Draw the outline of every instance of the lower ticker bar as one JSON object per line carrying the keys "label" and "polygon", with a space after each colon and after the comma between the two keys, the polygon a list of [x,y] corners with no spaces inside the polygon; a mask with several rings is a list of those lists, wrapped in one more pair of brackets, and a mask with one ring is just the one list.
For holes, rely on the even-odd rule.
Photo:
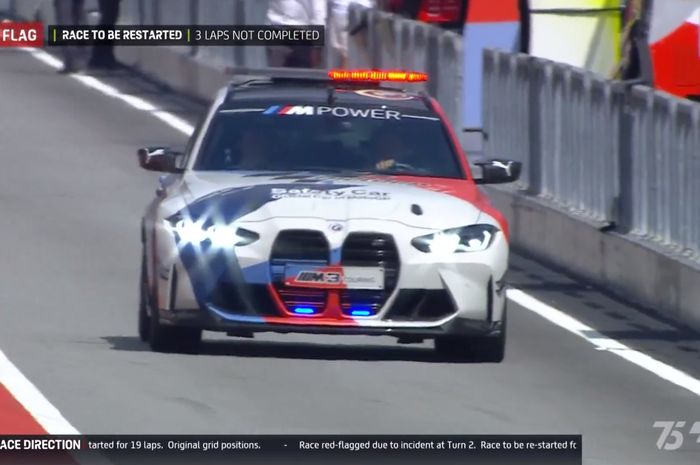
{"label": "lower ticker bar", "polygon": [[582,437],[578,435],[556,435],[550,436],[528,435],[412,436],[314,436],[310,435],[300,436],[182,436],[89,435],[85,436],[0,436],[0,464],[33,464],[37,465],[61,463],[132,464],[221,464],[225,463],[248,464],[283,464],[292,459],[303,460],[305,464],[393,464],[470,464],[517,465],[582,465]]}

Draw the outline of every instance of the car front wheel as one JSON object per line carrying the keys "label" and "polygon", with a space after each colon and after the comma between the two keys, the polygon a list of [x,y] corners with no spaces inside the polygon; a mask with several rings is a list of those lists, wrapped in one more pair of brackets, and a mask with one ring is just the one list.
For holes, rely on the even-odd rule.
{"label": "car front wheel", "polygon": [[138,331],[141,341],[147,342],[149,338],[150,324],[150,320],[148,306],[148,287],[146,271],[146,264],[145,251],[142,260],[140,276],[139,289],[138,327]]}
{"label": "car front wheel", "polygon": [[507,320],[504,313],[503,323],[500,331],[496,334],[485,336],[468,337],[466,336],[443,336],[435,339],[435,349],[439,356],[448,360],[477,362],[486,363],[500,363],[504,360],[505,354],[507,329]]}
{"label": "car front wheel", "polygon": [[142,258],[139,298],[138,323],[139,336],[142,341],[148,342],[152,350],[157,352],[198,353],[202,338],[202,330],[197,328],[164,326],[160,322],[158,311],[151,311],[146,265],[146,256],[144,251]]}
{"label": "car front wheel", "polygon": [[149,334],[148,339],[152,350],[156,352],[175,353],[197,353],[200,347],[202,338],[202,330],[197,328],[170,326],[161,325],[157,312],[155,312],[150,319],[149,326]]}

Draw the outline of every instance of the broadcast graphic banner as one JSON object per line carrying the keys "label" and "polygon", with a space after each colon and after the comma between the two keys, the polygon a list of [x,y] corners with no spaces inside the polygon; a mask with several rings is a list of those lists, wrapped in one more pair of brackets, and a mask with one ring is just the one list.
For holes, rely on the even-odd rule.
{"label": "broadcast graphic banner", "polygon": [[122,46],[155,46],[162,45],[175,46],[198,45],[225,46],[263,46],[267,45],[310,46],[323,46],[325,38],[325,26],[262,26],[240,25],[170,25],[138,26],[128,25],[108,27],[100,26],[75,26],[49,25],[48,30],[47,44],[54,46],[81,45],[98,45],[106,43]]}
{"label": "broadcast graphic banner", "polygon": [[15,23],[3,20],[0,24],[0,47],[39,47],[43,46],[44,40],[44,29],[42,23],[38,22],[31,22]]}
{"label": "broadcast graphic banner", "polygon": [[0,463],[15,465],[23,464],[44,465],[61,463],[130,465],[173,464],[284,464],[294,461],[307,464],[456,464],[477,463],[485,465],[582,465],[582,437],[578,435],[516,435],[430,436],[225,436],[89,436],[0,436]]}

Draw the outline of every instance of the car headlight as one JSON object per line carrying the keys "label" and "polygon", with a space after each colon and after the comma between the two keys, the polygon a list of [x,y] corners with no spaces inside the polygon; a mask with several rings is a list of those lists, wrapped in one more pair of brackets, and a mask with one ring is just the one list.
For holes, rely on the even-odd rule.
{"label": "car headlight", "polygon": [[420,251],[425,253],[448,254],[464,252],[476,252],[486,250],[492,243],[498,230],[495,226],[484,224],[479,224],[450,229],[427,235],[417,237],[412,240],[412,245]]}
{"label": "car headlight", "polygon": [[219,248],[228,248],[236,246],[245,246],[259,239],[259,235],[252,231],[232,225],[214,225],[204,228],[202,222],[194,222],[190,220],[179,217],[175,217],[169,222],[171,230],[174,234],[177,242],[183,245],[209,243],[212,247]]}

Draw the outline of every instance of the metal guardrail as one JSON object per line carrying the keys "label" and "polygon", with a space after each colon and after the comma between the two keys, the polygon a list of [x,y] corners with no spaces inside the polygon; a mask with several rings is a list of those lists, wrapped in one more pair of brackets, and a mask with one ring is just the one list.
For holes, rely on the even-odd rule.
{"label": "metal guardrail", "polygon": [[543,196],[561,208],[600,222],[610,222],[614,220],[619,175],[618,158],[620,135],[619,116],[624,98],[624,87],[583,70],[521,54],[486,51],[484,58],[484,121],[487,138],[486,150],[488,154],[514,158],[524,163],[524,174],[520,185],[531,193]]}
{"label": "metal guardrail", "polygon": [[488,137],[486,151],[489,156],[509,157],[523,162],[525,166],[520,187],[571,213],[599,222],[614,225],[620,230],[654,242],[669,250],[694,258],[700,258],[700,208],[696,202],[700,195],[700,105],[645,87],[626,88],[623,83],[604,79],[580,69],[524,55],[489,50],[484,53],[484,130]]}
{"label": "metal guardrail", "polygon": [[630,144],[628,195],[629,224],[633,233],[676,249],[680,253],[697,256],[700,251],[700,147],[700,104],[676,98],[646,87],[634,88],[629,96]]}

